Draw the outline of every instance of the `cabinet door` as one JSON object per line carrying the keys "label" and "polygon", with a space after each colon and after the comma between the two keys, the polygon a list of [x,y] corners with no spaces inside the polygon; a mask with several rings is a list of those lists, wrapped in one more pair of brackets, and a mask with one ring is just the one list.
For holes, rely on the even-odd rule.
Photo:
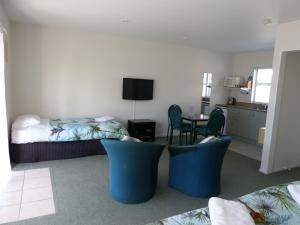
{"label": "cabinet door", "polygon": [[233,134],[237,135],[239,128],[238,129],[239,113],[240,115],[239,109],[231,108],[228,109],[227,122],[226,131],[231,134]]}
{"label": "cabinet door", "polygon": [[252,122],[251,120],[252,118],[252,114],[251,116],[252,111],[243,109],[240,109],[240,114],[238,122],[238,136],[245,137],[243,138],[248,138],[250,134],[250,130],[249,127]]}

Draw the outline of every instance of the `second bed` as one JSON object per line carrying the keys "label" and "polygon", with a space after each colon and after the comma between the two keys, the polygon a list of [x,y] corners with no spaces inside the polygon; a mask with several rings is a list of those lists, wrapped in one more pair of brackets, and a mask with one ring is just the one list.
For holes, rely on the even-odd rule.
{"label": "second bed", "polygon": [[125,127],[120,123],[114,120],[99,121],[95,118],[82,118],[80,119],[54,119],[56,120],[41,119],[40,123],[35,125],[16,129],[12,129],[11,138],[10,153],[11,161],[18,163],[25,162],[35,162],[49,160],[65,159],[106,153],[100,142],[101,139],[121,139],[125,136],[129,135]]}

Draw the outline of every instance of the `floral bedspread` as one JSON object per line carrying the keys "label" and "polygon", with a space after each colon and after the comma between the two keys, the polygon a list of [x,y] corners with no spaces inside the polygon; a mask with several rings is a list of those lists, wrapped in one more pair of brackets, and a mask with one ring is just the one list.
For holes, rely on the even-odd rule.
{"label": "floral bedspread", "polygon": [[[287,184],[282,184],[284,185],[273,186],[244,196],[239,198],[238,200],[245,204],[250,210],[252,216],[255,220],[255,225],[300,225],[300,207],[293,199],[289,193],[287,189]],[[148,224],[149,225],[211,225],[209,215],[209,210],[207,207],[188,212],[164,219],[163,220]],[[299,180],[298,182],[292,182],[300,184]]]}
{"label": "floral bedspread", "polygon": [[80,119],[58,119],[50,121],[50,128],[49,141],[57,142],[62,141],[72,141],[85,140],[100,139],[111,138],[116,139],[120,139],[125,136],[129,135],[125,127],[121,124],[115,120],[111,120],[103,122],[99,122],[92,118],[84,118]]}

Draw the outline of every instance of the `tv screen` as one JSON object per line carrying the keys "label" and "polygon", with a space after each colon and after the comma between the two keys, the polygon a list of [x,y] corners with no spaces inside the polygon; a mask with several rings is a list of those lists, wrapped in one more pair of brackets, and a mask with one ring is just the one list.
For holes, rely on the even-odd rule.
{"label": "tv screen", "polygon": [[153,85],[154,81],[152,80],[143,79],[123,78],[123,99],[132,100],[152,100],[153,98]]}

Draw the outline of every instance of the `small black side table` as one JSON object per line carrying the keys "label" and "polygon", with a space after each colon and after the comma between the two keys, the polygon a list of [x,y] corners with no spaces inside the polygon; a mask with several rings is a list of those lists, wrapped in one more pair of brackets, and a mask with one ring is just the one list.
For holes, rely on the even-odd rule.
{"label": "small black side table", "polygon": [[152,120],[148,119],[135,119],[133,120],[128,120],[128,130],[131,136],[139,139],[143,141],[150,141],[154,142],[155,140],[155,128],[156,122]]}

